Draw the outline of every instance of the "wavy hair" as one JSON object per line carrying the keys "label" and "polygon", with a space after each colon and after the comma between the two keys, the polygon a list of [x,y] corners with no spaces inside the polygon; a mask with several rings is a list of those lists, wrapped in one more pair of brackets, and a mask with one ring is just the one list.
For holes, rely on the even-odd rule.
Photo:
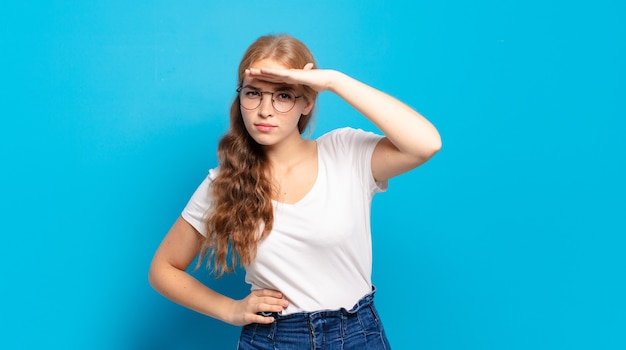
{"label": "wavy hair", "polygon": [[[263,149],[248,133],[243,122],[238,94],[230,107],[230,128],[220,141],[218,147],[219,173],[210,186],[214,202],[209,212],[206,224],[207,234],[202,242],[198,267],[206,260],[216,277],[234,271],[238,264],[246,266],[255,258],[258,242],[268,236],[273,226],[273,210],[272,199],[274,192],[271,180],[267,175],[268,162]],[[249,46],[243,56],[238,69],[238,86],[243,85],[244,71],[257,61],[271,59],[289,68],[302,68],[308,63],[315,63],[314,57],[306,46],[296,38],[283,34],[262,36]],[[301,115],[298,125],[300,134],[304,133],[309,124],[313,113],[313,109],[306,115]],[[317,95],[316,91],[307,86],[302,86],[304,99],[308,102],[315,102]]]}

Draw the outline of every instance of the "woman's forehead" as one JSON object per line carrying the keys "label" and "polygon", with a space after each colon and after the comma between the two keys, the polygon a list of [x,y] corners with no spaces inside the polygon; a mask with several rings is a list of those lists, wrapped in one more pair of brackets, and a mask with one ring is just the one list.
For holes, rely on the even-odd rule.
{"label": "woman's forehead", "polygon": [[252,63],[249,68],[267,68],[284,69],[288,69],[291,67],[288,67],[281,63],[275,60],[268,58],[264,59],[263,59],[252,62]]}

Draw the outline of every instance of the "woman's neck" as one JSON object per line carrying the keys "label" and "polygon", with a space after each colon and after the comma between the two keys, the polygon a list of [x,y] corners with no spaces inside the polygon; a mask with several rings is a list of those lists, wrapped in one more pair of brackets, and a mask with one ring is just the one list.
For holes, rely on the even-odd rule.
{"label": "woman's neck", "polygon": [[279,145],[265,146],[266,155],[270,165],[270,167],[274,173],[282,173],[287,172],[310,157],[315,157],[316,151],[315,141],[304,139],[300,135],[289,142],[284,142]]}
{"label": "woman's neck", "polygon": [[291,144],[287,147],[278,147],[268,150],[267,156],[269,163],[266,174],[272,183],[272,196],[275,201],[292,204],[296,203],[304,197],[311,189],[316,181],[318,172],[317,145],[316,141],[304,139],[300,137],[299,142]]}

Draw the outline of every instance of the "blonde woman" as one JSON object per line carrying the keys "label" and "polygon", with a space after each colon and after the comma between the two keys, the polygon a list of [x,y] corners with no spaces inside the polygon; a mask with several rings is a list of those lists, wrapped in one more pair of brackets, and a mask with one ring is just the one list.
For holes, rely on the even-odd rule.
{"label": "blonde woman", "polygon": [[[242,328],[238,349],[389,349],[389,343],[374,304],[374,287],[371,280],[372,260],[370,225],[370,208],[373,194],[386,190],[388,179],[415,168],[430,159],[441,147],[441,139],[435,127],[416,111],[394,98],[335,70],[318,69],[310,50],[298,39],[285,35],[259,37],[247,50],[239,65],[237,95],[230,110],[230,128],[218,145],[219,166],[210,171],[164,239],[155,254],[150,268],[149,279],[155,289],[173,301],[203,314]],[[373,123],[384,135],[348,128],[333,130],[313,141],[302,136],[311,118],[318,93],[324,91],[335,93]],[[239,263],[246,269],[246,282],[252,286],[248,297],[237,300],[213,291],[185,271],[198,255],[200,264],[206,261],[216,275],[231,272]]]}

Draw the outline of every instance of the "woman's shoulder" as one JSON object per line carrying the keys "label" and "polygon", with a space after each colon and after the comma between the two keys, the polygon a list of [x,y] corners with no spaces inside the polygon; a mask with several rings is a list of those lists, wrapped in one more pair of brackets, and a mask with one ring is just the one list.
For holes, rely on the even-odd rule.
{"label": "woman's shoulder", "polygon": [[345,127],[336,129],[332,130],[324,134],[317,139],[318,144],[327,145],[325,144],[341,147],[347,147],[351,145],[381,140],[382,136],[359,128]]}
{"label": "woman's shoulder", "polygon": [[208,188],[213,181],[218,177],[219,173],[219,165],[218,167],[212,168],[209,169],[206,175],[202,180],[200,187],[204,187]]}
{"label": "woman's shoulder", "polygon": [[214,168],[209,169],[207,176],[207,179],[211,181],[215,180],[215,179],[219,174],[219,166]]}
{"label": "woman's shoulder", "polygon": [[364,132],[362,129],[358,129],[351,127],[341,127],[327,132],[319,137],[318,140],[322,140],[327,138],[338,137],[342,137],[346,135],[357,133]]}

